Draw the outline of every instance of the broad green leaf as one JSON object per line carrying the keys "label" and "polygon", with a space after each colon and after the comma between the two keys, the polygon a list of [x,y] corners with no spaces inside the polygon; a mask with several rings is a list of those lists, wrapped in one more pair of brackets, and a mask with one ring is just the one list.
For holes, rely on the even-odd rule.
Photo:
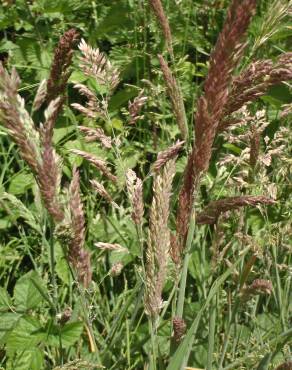
{"label": "broad green leaf", "polygon": [[37,319],[31,316],[23,316],[18,322],[9,335],[6,343],[7,351],[10,353],[21,351],[30,350],[35,347],[40,343],[46,338],[46,332],[42,329],[41,325]]}
{"label": "broad green leaf", "polygon": [[83,331],[83,326],[85,325],[81,322],[71,322],[73,323],[68,323],[63,326],[60,330],[59,334],[59,329],[55,326],[52,327],[48,337],[47,340],[48,344],[56,347],[60,345],[60,337],[58,336],[62,336],[61,337],[62,346],[65,348],[72,346],[77,341],[78,341]]}
{"label": "broad green leaf", "polygon": [[4,344],[7,338],[7,336],[17,322],[21,317],[21,315],[13,312],[8,312],[4,313],[0,313],[0,344]]}
{"label": "broad green leaf", "polygon": [[11,299],[9,295],[5,289],[1,287],[0,288],[0,312],[3,311],[8,311],[11,306]]}
{"label": "broad green leaf", "polygon": [[25,193],[32,186],[34,182],[34,178],[32,174],[22,171],[20,172],[19,172],[14,176],[12,178],[9,185],[8,192],[11,193],[15,195],[20,195]]}
{"label": "broad green leaf", "polygon": [[14,303],[18,310],[28,310],[39,306],[43,302],[43,297],[31,279],[34,279],[40,285],[42,285],[42,282],[39,277],[37,273],[33,271],[30,271],[19,279],[16,284],[14,290]]}
{"label": "broad green leaf", "polygon": [[69,284],[70,282],[70,270],[68,266],[68,263],[65,256],[64,255],[61,245],[59,243],[55,243],[55,247],[56,267],[56,272],[58,276],[65,284]]}
{"label": "broad green leaf", "polygon": [[61,140],[69,134],[72,133],[75,129],[75,127],[73,126],[70,126],[66,127],[54,128],[53,140],[54,144],[58,144]]}
{"label": "broad green leaf", "polygon": [[37,348],[33,348],[28,350],[23,351],[19,351],[16,355],[9,359],[8,363],[7,370],[42,370],[43,368],[43,359],[44,361],[43,351]]}

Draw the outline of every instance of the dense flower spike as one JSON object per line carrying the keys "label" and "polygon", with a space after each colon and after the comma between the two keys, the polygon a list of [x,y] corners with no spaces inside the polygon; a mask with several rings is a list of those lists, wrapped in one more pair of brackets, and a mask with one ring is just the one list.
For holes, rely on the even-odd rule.
{"label": "dense flower spike", "polygon": [[155,317],[160,311],[162,307],[162,291],[164,286],[166,275],[170,244],[170,232],[168,227],[169,207],[170,198],[173,178],[175,173],[175,159],[170,159],[165,165],[158,174],[154,176],[153,193],[153,198],[150,213],[150,219],[148,243],[146,258],[146,284],[145,303],[146,311],[150,316]]}
{"label": "dense flower spike", "polygon": [[100,141],[104,148],[109,149],[112,147],[112,141],[111,137],[107,136],[101,128],[90,128],[83,126],[78,126],[78,127],[82,133],[83,132],[86,136],[85,137],[85,141],[87,142]]}
{"label": "dense flower spike", "polygon": [[73,175],[69,191],[69,204],[71,219],[71,226],[73,235],[70,240],[68,248],[68,258],[72,265],[75,269],[77,274],[78,280],[81,283],[86,287],[88,287],[91,281],[91,277],[92,273],[91,271],[90,256],[89,252],[84,249],[85,231],[85,220],[84,216],[83,207],[80,195],[79,174],[75,167],[73,170]]}
{"label": "dense flower spike", "polygon": [[126,171],[126,182],[128,194],[132,208],[132,212],[131,216],[133,221],[136,225],[142,225],[144,211],[143,194],[143,184],[141,179],[137,177],[134,171],[130,169]]}
{"label": "dense flower spike", "polygon": [[197,215],[196,222],[199,224],[214,224],[222,213],[242,207],[247,206],[254,206],[262,204],[273,204],[276,202],[272,199],[264,196],[236,196],[238,197],[233,197],[221,199],[216,201],[210,202],[207,206],[202,212]]}
{"label": "dense flower spike", "polygon": [[226,20],[210,59],[210,66],[207,78],[204,85],[205,94],[199,99],[197,108],[195,132],[195,141],[193,149],[189,156],[187,165],[185,171],[183,185],[180,192],[177,219],[177,231],[180,237],[180,243],[182,246],[186,238],[193,199],[194,192],[196,188],[201,174],[208,169],[211,156],[213,143],[219,122],[224,112],[224,107],[228,98],[228,90],[232,75],[241,57],[245,45],[243,38],[249,25],[252,16],[256,7],[256,0],[233,0],[228,11]]}
{"label": "dense flower spike", "polygon": [[71,29],[66,32],[61,37],[57,46],[54,53],[54,57],[49,77],[47,83],[47,101],[49,102],[56,98],[65,94],[66,85],[71,73],[69,67],[72,61],[73,53],[73,49],[76,44],[79,36],[78,32],[74,29]]}

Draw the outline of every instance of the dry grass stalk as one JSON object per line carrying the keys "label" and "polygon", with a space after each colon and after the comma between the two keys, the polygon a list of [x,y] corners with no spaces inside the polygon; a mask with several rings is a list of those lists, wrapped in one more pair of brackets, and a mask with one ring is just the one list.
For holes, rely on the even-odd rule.
{"label": "dry grass stalk", "polygon": [[165,150],[158,153],[157,159],[152,166],[152,172],[159,172],[160,169],[171,159],[177,156],[178,153],[182,148],[184,144],[184,141],[177,141],[175,144]]}
{"label": "dry grass stalk", "polygon": [[78,126],[78,127],[82,133],[83,132],[86,136],[85,137],[85,141],[88,142],[92,142],[97,140],[101,142],[101,143],[106,149],[110,149],[112,146],[112,141],[111,137],[107,136],[101,128],[90,128],[83,126]]}
{"label": "dry grass stalk", "polygon": [[162,55],[158,55],[159,60],[161,68],[167,88],[168,94],[170,98],[175,117],[181,133],[183,140],[187,139],[188,133],[188,129],[185,110],[182,94],[178,84],[169,67]]}
{"label": "dry grass stalk", "polygon": [[96,247],[102,250],[107,250],[112,251],[123,252],[127,251],[127,249],[116,243],[108,243],[102,242],[98,242],[94,244]]}
{"label": "dry grass stalk", "polygon": [[132,211],[131,215],[133,222],[137,225],[142,225],[143,219],[144,210],[143,195],[143,184],[140,178],[138,178],[136,174],[133,170],[129,169],[128,169],[126,173],[126,183],[129,199],[132,207]]}
{"label": "dry grass stalk", "polygon": [[252,101],[265,94],[270,87],[285,81],[288,81],[292,79],[292,53],[285,53],[278,57],[277,61],[274,63],[270,60],[257,61],[253,63],[248,67],[238,76],[233,79],[229,98],[224,110],[224,118],[217,129],[221,131],[225,129],[229,126],[228,121],[226,123],[226,118],[234,112],[238,110],[247,103]]}
{"label": "dry grass stalk", "polygon": [[238,196],[234,197],[226,198],[211,202],[208,205],[204,210],[197,215],[196,222],[199,224],[214,224],[222,213],[242,207],[247,206],[254,206],[262,204],[273,204],[276,202],[272,199],[264,196]]}
{"label": "dry grass stalk", "polygon": [[103,160],[99,158],[98,158],[92,154],[80,150],[74,149],[72,149],[71,152],[82,157],[91,163],[99,170],[109,179],[113,182],[116,183],[117,181],[117,177],[113,175],[110,171],[107,166],[107,163]]}
{"label": "dry grass stalk", "polygon": [[90,260],[90,256],[89,252],[84,249],[85,233],[85,220],[84,216],[83,207],[80,195],[79,174],[75,167],[73,170],[73,175],[69,190],[69,206],[71,218],[72,235],[68,247],[68,258],[70,262],[75,269],[77,274],[78,281],[86,287],[88,287],[91,281],[92,274]]}
{"label": "dry grass stalk", "polygon": [[84,73],[86,75],[95,79],[98,84],[106,86],[111,93],[115,89],[119,82],[119,74],[117,69],[113,67],[111,63],[107,60],[106,56],[97,49],[93,48],[86,43],[83,38],[78,46],[83,55],[80,59],[81,63],[80,67]]}
{"label": "dry grass stalk", "polygon": [[144,95],[144,90],[141,90],[138,96],[134,98],[133,102],[129,101],[128,108],[130,118],[129,123],[131,125],[136,124],[136,122],[144,117],[143,115],[139,115],[142,108],[145,104],[148,98],[145,96]]}
{"label": "dry grass stalk", "polygon": [[70,29],[61,37],[57,46],[54,53],[54,57],[51,68],[49,77],[47,83],[47,103],[53,100],[59,96],[65,95],[66,85],[71,73],[69,67],[72,61],[73,53],[73,49],[77,41],[79,36],[78,32],[74,29]]}
{"label": "dry grass stalk", "polygon": [[167,44],[167,49],[173,60],[174,57],[172,43],[172,38],[170,26],[162,5],[161,0],[149,0],[150,5],[155,15],[162,30]]}
{"label": "dry grass stalk", "polygon": [[177,219],[177,231],[180,237],[181,249],[185,241],[191,209],[193,202],[194,192],[197,186],[201,174],[208,169],[211,156],[213,143],[219,122],[224,112],[224,107],[228,98],[228,90],[232,77],[233,72],[239,61],[245,46],[243,39],[251,19],[256,7],[256,0],[245,0],[240,2],[237,0],[233,0],[228,11],[226,20],[222,31],[219,36],[214,50],[211,55],[209,72],[204,85],[205,95],[199,99],[196,116],[195,137],[195,143],[192,151],[189,156],[187,165],[185,171],[183,185],[180,192]]}
{"label": "dry grass stalk", "polygon": [[111,196],[106,190],[104,186],[102,184],[95,180],[90,180],[90,182],[93,187],[98,193],[99,194],[104,198],[111,204],[116,208],[120,208],[119,207],[113,200]]}
{"label": "dry grass stalk", "polygon": [[158,174],[155,174],[153,186],[153,198],[150,213],[150,219],[148,243],[146,255],[146,281],[145,304],[147,314],[153,317],[157,316],[162,306],[162,291],[164,286],[167,270],[167,266],[170,244],[170,234],[168,226],[169,208],[170,198],[173,178],[175,173],[175,159],[170,159],[165,165]]}

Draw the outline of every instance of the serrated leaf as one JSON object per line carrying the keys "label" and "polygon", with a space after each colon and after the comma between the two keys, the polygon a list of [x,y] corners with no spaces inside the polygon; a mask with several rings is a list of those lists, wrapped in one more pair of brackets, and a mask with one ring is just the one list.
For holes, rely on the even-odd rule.
{"label": "serrated leaf", "polygon": [[14,304],[18,310],[27,310],[38,307],[43,301],[43,297],[31,279],[34,279],[39,285],[43,285],[38,275],[35,271],[30,271],[19,279],[16,284],[14,290]]}
{"label": "serrated leaf", "polygon": [[33,348],[28,350],[19,352],[8,361],[7,370],[13,369],[14,370],[42,370],[43,368],[43,352],[37,348]]}
{"label": "serrated leaf", "polygon": [[13,329],[9,335],[6,342],[6,346],[8,353],[12,354],[14,352],[30,350],[35,347],[46,338],[46,334],[38,320],[36,318],[29,316],[24,316],[19,319],[17,325]]}

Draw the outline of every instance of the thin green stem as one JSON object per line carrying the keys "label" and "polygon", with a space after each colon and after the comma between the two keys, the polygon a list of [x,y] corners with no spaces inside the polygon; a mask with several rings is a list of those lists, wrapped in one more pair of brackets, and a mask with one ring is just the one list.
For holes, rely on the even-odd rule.
{"label": "thin green stem", "polygon": [[149,357],[149,362],[150,366],[149,370],[156,370],[156,362],[157,357],[156,350],[156,335],[155,320],[150,317],[149,318],[149,328],[151,339],[151,353]]}
{"label": "thin green stem", "polygon": [[188,231],[184,258],[182,271],[180,281],[179,291],[177,304],[176,315],[177,316],[181,318],[182,318],[183,314],[185,295],[187,277],[188,271],[188,267],[191,256],[191,255],[190,251],[194,233],[195,229],[195,211],[194,200],[193,202],[192,209],[191,211],[190,222]]}
{"label": "thin green stem", "polygon": [[213,297],[210,305],[209,312],[209,325],[208,344],[208,349],[207,366],[207,370],[212,370],[213,357],[214,349],[215,329],[216,325],[216,297]]}

